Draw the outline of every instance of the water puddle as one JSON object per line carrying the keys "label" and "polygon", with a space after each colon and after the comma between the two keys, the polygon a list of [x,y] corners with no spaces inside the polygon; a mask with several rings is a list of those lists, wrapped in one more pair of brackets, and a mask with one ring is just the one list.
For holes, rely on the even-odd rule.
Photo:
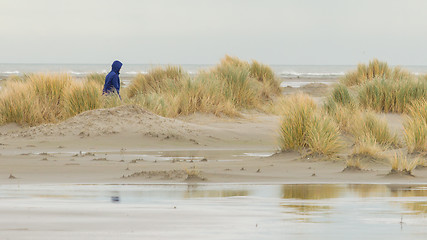
{"label": "water puddle", "polygon": [[[106,239],[133,239],[144,238],[167,239],[358,239],[365,237],[372,239],[425,239],[427,232],[427,186],[419,185],[320,184],[258,185],[226,184],[211,184],[197,185],[185,184],[131,185],[111,184],[107,185],[87,184],[78,185],[0,185],[0,235],[7,237],[20,237],[31,236],[31,239],[41,239],[47,235],[62,239],[71,239],[77,237],[81,239],[90,239],[96,236]],[[12,229],[29,229],[24,232]]]}
{"label": "water puddle", "polygon": [[34,152],[25,153],[20,155],[28,155],[46,157],[63,157],[78,158],[101,159],[115,161],[139,161],[160,162],[164,161],[173,162],[202,162],[210,160],[221,161],[242,161],[241,157],[268,157],[273,155],[275,153],[269,152],[246,152],[247,150],[216,150],[197,150],[165,151],[135,151],[129,150],[117,151],[85,151],[87,152],[79,151],[80,152],[72,151],[56,151]]}

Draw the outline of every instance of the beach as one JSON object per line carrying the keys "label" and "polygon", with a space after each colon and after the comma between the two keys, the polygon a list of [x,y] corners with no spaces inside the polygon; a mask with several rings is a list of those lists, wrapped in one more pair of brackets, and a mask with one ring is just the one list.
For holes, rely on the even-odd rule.
{"label": "beach", "polygon": [[[284,109],[301,104],[313,105],[313,109],[323,109],[337,87],[340,74],[333,73],[312,75],[305,73],[285,73],[276,84],[280,90],[274,105],[261,105],[229,114],[220,107],[221,114],[195,112],[171,117],[146,102],[142,104],[120,103],[115,106],[82,111],[64,119],[50,120],[55,123],[34,123],[24,116],[28,124],[7,123],[0,125],[0,238],[9,239],[198,239],[281,239],[285,236],[290,238],[313,239],[320,235],[332,239],[342,239],[350,235],[359,237],[360,230],[374,237],[386,237],[390,239],[422,239],[425,234],[427,191],[427,171],[422,161],[425,155],[407,154],[411,159],[418,157],[420,164],[409,172],[391,173],[393,156],[408,152],[408,148],[401,144],[376,149],[368,155],[356,154],[356,137],[343,129],[339,139],[344,145],[331,155],[310,153],[305,145],[298,150],[283,149],[283,118],[294,116],[279,113]],[[373,116],[384,121],[399,143],[404,142],[405,114],[377,112]],[[88,81],[81,77],[72,76],[71,84]],[[59,79],[70,75],[34,75],[44,78],[53,76]],[[359,162],[356,169],[348,163],[356,158]],[[285,101],[299,96],[303,98],[294,103]],[[130,79],[124,86],[125,92],[130,84]],[[89,86],[96,88],[102,86],[97,83]],[[377,146],[375,140],[367,146]],[[53,100],[52,111],[58,103]],[[263,104],[271,104],[269,97]],[[149,111],[149,106],[160,113]],[[384,232],[378,232],[377,228],[384,228]]]}
{"label": "beach", "polygon": [[[137,106],[122,106],[111,109],[100,109],[89,111],[57,124],[45,124],[33,127],[21,127],[15,124],[8,124],[0,127],[0,141],[1,147],[0,164],[0,182],[4,184],[49,183],[153,183],[161,182],[174,183],[186,182],[186,172],[194,170],[201,177],[189,180],[204,183],[267,183],[409,183],[426,182],[427,172],[421,169],[414,170],[415,177],[386,177],[391,168],[387,161],[364,163],[365,171],[348,173],[343,171],[350,149],[343,149],[335,160],[329,161],[323,157],[307,157],[297,152],[278,152],[278,145],[280,116],[251,111],[243,113],[241,117],[218,117],[213,115],[198,113],[173,119],[156,115]],[[320,105],[334,84],[307,84],[297,88],[287,87],[282,89],[284,94],[290,94],[301,91],[311,95]],[[403,127],[401,114],[382,114],[392,130],[402,137]],[[312,80],[300,79],[302,83]],[[331,83],[337,79],[326,79]],[[10,174],[16,178],[10,179]]]}

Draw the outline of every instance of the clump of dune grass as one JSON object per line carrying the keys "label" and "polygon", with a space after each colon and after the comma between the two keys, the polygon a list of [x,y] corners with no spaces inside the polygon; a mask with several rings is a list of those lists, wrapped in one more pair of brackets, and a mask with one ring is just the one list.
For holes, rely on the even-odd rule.
{"label": "clump of dune grass", "polygon": [[307,149],[310,154],[319,154],[327,156],[330,156],[338,152],[342,145],[339,139],[339,132],[337,127],[331,118],[321,113],[317,108],[313,100],[309,96],[300,93],[289,97],[285,103],[283,115],[281,122],[279,143],[282,151]]}
{"label": "clump of dune grass", "polygon": [[308,147],[311,153],[322,154],[320,155],[330,156],[336,153],[341,149],[342,145],[341,141],[339,137],[339,128],[331,118],[327,116],[318,113],[314,117],[311,122],[308,132],[307,141]]}
{"label": "clump of dune grass", "polygon": [[85,81],[81,82],[75,81],[67,74],[31,74],[26,77],[25,81],[7,81],[4,87],[4,91],[0,92],[0,123],[2,124],[14,122],[23,125],[35,126],[44,123],[55,123],[76,115],[84,111],[105,107],[112,107],[122,103],[118,98],[114,100],[114,96],[102,96],[102,87],[94,81]]}
{"label": "clump of dune grass", "polygon": [[324,107],[328,115],[332,117],[338,125],[341,131],[344,133],[352,134],[354,131],[355,121],[361,113],[359,109],[351,107],[341,105],[334,102],[329,102],[326,107],[325,105]]}
{"label": "clump of dune grass", "polygon": [[341,131],[348,133],[350,133],[352,129],[354,122],[354,116],[360,112],[357,108],[357,104],[353,96],[350,91],[345,85],[340,84],[335,86],[330,95],[327,99],[323,106],[323,108],[337,123]]}
{"label": "clump of dune grass", "polygon": [[417,159],[410,161],[408,161],[407,156],[402,154],[397,154],[396,152],[395,155],[390,159],[391,169],[390,173],[387,175],[404,175],[413,176],[412,174],[412,170],[416,167],[418,163]]}
{"label": "clump of dune grass", "polygon": [[346,107],[352,108],[356,106],[355,100],[350,91],[345,85],[339,84],[334,87],[328,99],[327,103],[325,107],[328,109],[328,105],[327,104],[336,103]]}
{"label": "clump of dune grass", "polygon": [[421,158],[417,158],[417,167],[416,165],[415,169],[423,169],[427,168],[427,160],[420,157]]}
{"label": "clump of dune grass", "polygon": [[346,166],[343,170],[342,172],[357,172],[362,171],[362,166],[359,158],[351,158],[346,161]]}
{"label": "clump of dune grass", "polygon": [[218,81],[222,81],[224,84],[223,94],[225,94],[226,98],[231,100],[236,106],[246,108],[253,108],[258,104],[260,95],[258,91],[260,88],[260,84],[256,80],[249,78],[249,67],[246,65],[233,65],[236,63],[230,64],[224,61],[214,69],[213,73]]}
{"label": "clump of dune grass", "polygon": [[14,122],[23,125],[29,125],[31,126],[43,123],[56,122],[62,119],[62,108],[61,103],[64,90],[68,88],[71,83],[71,77],[66,74],[30,74],[25,81],[12,81],[7,83],[0,96],[0,111],[3,123]]}
{"label": "clump of dune grass", "polygon": [[273,71],[270,67],[264,64],[258,62],[254,60],[253,59],[251,63],[249,69],[250,77],[257,79],[258,81],[263,83],[264,88],[262,92],[262,96],[267,98],[271,96],[273,94],[279,94],[280,92],[280,83]]}
{"label": "clump of dune grass", "polygon": [[425,99],[427,95],[427,81],[424,81],[413,79],[398,81],[392,81],[388,79],[375,79],[361,86],[358,92],[358,99],[362,107],[382,112],[393,112],[400,113],[404,112],[411,102],[421,99]]}
{"label": "clump of dune grass", "polygon": [[404,137],[409,153],[418,152],[427,152],[427,102],[426,98],[421,100],[415,101],[407,108],[408,115],[405,120],[404,125]]}
{"label": "clump of dune grass", "polygon": [[22,82],[6,82],[4,89],[0,93],[0,118],[2,124],[15,122],[21,125],[35,125],[43,123],[43,117],[40,108],[39,102],[32,92],[31,86]]}
{"label": "clump of dune grass", "polygon": [[284,104],[283,115],[281,122],[280,135],[280,147],[282,151],[291,150],[298,150],[308,146],[307,141],[308,130],[315,112],[316,110],[316,105],[312,99],[306,94],[299,93],[295,95],[289,96],[287,100],[282,104]]}
{"label": "clump of dune grass", "polygon": [[352,152],[351,157],[355,157],[374,161],[380,160],[384,159],[383,153],[382,155],[383,150],[379,144],[376,141],[370,134],[368,134],[364,136],[359,136],[356,142]]}
{"label": "clump of dune grass", "polygon": [[206,179],[206,178],[202,176],[200,170],[196,169],[196,168],[194,165],[193,167],[189,169],[185,169],[185,174],[186,172],[187,176],[185,180],[190,181],[205,181]]}
{"label": "clump of dune grass", "polygon": [[386,78],[390,76],[390,68],[389,68],[387,63],[379,61],[378,59],[372,59],[374,60],[370,61],[368,65],[362,64],[358,64],[357,69],[357,70],[347,73],[341,80],[342,83],[348,86],[358,85],[370,80],[380,77],[382,78]]}
{"label": "clump of dune grass", "polygon": [[404,79],[413,78],[412,74],[407,71],[400,68],[401,67],[390,68],[386,62],[379,61],[378,59],[373,59],[368,65],[362,64],[358,64],[357,69],[348,73],[342,78],[341,77],[340,82],[348,86],[359,85],[363,84],[370,81],[378,78],[383,79],[390,79],[396,81]]}
{"label": "clump of dune grass", "polygon": [[91,73],[86,76],[86,80],[89,82],[94,82],[99,85],[104,85],[105,83],[106,74],[100,73]]}
{"label": "clump of dune grass", "polygon": [[369,111],[363,113],[359,116],[355,116],[355,119],[352,131],[353,134],[356,138],[356,142],[360,141],[365,138],[370,138],[383,147],[387,147],[398,146],[399,142],[396,134],[391,132],[386,121],[380,118],[374,113]]}
{"label": "clump of dune grass", "polygon": [[[226,82],[230,89],[236,91],[236,87],[242,86],[246,86],[248,89],[252,89],[256,90],[256,97],[260,97],[266,100],[270,100],[274,96],[280,93],[280,84],[272,69],[268,66],[260,63],[254,60],[250,63],[242,60],[236,57],[233,57],[226,55],[220,62],[213,70],[212,73],[217,75],[221,79]],[[241,74],[239,77],[236,77],[236,71]]]}
{"label": "clump of dune grass", "polygon": [[139,94],[144,94],[152,92],[158,92],[156,93],[171,91],[178,91],[180,88],[180,86],[185,79],[189,78],[188,74],[179,66],[167,66],[165,67],[157,67],[152,69],[146,74],[141,73],[137,75],[126,89],[126,93],[129,98],[131,98]]}
{"label": "clump of dune grass", "polygon": [[93,81],[89,81],[86,83],[80,82],[76,82],[70,85],[70,86],[65,92],[63,98],[63,104],[65,117],[74,116],[82,112],[99,108],[102,106],[102,91],[99,86],[99,83]]}
{"label": "clump of dune grass", "polygon": [[280,93],[280,89],[278,85],[275,77],[272,71],[268,66],[255,62],[252,65],[235,57],[225,56],[218,65],[208,71],[201,71],[195,76],[191,76],[178,67],[169,66],[165,68],[157,68],[149,71],[148,74],[140,74],[135,78],[127,89],[126,94],[130,102],[138,104],[160,115],[170,117],[175,117],[181,115],[185,115],[197,112],[210,113],[217,115],[237,116],[241,110],[254,109],[263,111],[269,109],[264,106],[271,102],[273,98]]}
{"label": "clump of dune grass", "polygon": [[34,95],[39,103],[39,111],[41,111],[42,117],[44,122],[56,122],[61,118],[62,112],[62,108],[61,103],[64,90],[68,89],[72,81],[71,75],[67,74],[34,74],[29,77],[27,83],[30,85],[31,89],[29,94],[34,94]]}

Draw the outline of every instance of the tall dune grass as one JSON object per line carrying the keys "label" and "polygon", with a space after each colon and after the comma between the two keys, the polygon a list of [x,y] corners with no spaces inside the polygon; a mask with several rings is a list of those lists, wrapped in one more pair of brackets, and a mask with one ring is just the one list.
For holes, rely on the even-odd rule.
{"label": "tall dune grass", "polygon": [[377,143],[376,139],[369,134],[364,134],[366,135],[360,136],[358,137],[354,147],[353,150],[352,155],[358,157],[376,159],[380,159],[384,158],[382,154],[382,150],[381,146]]}
{"label": "tall dune grass", "polygon": [[99,86],[99,83],[94,81],[90,81],[86,83],[79,82],[73,83],[65,92],[63,98],[63,105],[65,117],[74,116],[82,112],[99,108],[102,106],[102,91]]}
{"label": "tall dune grass", "polygon": [[139,74],[123,92],[123,100],[121,101],[114,95],[102,96],[102,86],[105,80],[105,74],[90,73],[84,81],[79,83],[75,81],[67,74],[32,74],[23,79],[8,81],[0,95],[0,123],[16,122],[25,125],[34,125],[61,121],[84,111],[98,108],[115,106],[128,103],[137,104],[163,116],[174,117],[199,112],[212,113],[218,115],[238,116],[241,110],[250,109],[266,111],[265,105],[271,104],[273,98],[280,94],[279,84],[271,68],[255,61],[251,63],[232,57],[226,56],[217,66],[207,71],[203,71],[192,77],[179,66],[169,66],[150,70],[148,74]]}
{"label": "tall dune grass", "polygon": [[254,61],[252,65],[235,57],[225,56],[218,65],[208,71],[202,71],[194,77],[190,77],[182,68],[178,67],[169,66],[165,68],[157,68],[150,71],[146,74],[139,74],[132,82],[126,90],[126,94],[131,102],[139,104],[160,115],[170,117],[189,114],[196,112],[212,113],[218,115],[224,114],[231,116],[239,115],[239,111],[245,109],[252,109],[265,110],[264,105],[269,102],[280,93],[279,85],[272,70],[267,66]]}
{"label": "tall dune grass", "polygon": [[43,118],[41,113],[38,99],[32,94],[32,90],[30,85],[22,82],[9,82],[5,84],[4,90],[0,94],[0,123],[3,124],[13,122],[23,125],[35,125],[43,123]]}
{"label": "tall dune grass", "polygon": [[14,122],[19,124],[32,126],[44,123],[54,123],[68,118],[87,110],[90,110],[102,107],[116,105],[117,101],[111,100],[111,97],[102,97],[102,87],[94,81],[88,81],[80,82],[74,81],[68,74],[30,74],[25,81],[7,81],[4,90],[0,94],[0,120],[2,124]]}
{"label": "tall dune grass", "polygon": [[416,159],[409,162],[406,156],[401,153],[399,154],[395,153],[395,155],[390,159],[391,169],[390,174],[399,174],[399,173],[407,175],[412,175],[412,171],[418,164],[418,160]]}
{"label": "tall dune grass", "polygon": [[372,138],[377,143],[385,147],[398,146],[399,142],[396,134],[391,132],[386,121],[382,119],[377,116],[372,112],[365,112],[358,116],[355,116],[354,126],[352,131],[357,140],[355,141],[364,141],[365,137]]}
{"label": "tall dune grass", "polygon": [[393,81],[386,79],[376,79],[360,87],[358,94],[358,99],[362,107],[368,108],[376,111],[387,112],[393,112],[402,113],[411,102],[420,99],[425,99],[427,95],[427,81],[424,81],[413,79],[398,81]]}
{"label": "tall dune grass", "polygon": [[89,82],[94,82],[99,85],[102,85],[102,87],[105,83],[106,74],[100,73],[91,73],[86,76],[86,80]]}
{"label": "tall dune grass", "polygon": [[340,84],[335,86],[331,93],[324,104],[323,109],[338,123],[339,127],[343,132],[350,133],[354,123],[354,117],[356,113],[357,115],[359,111],[357,108],[357,104],[351,92],[345,85]]}
{"label": "tall dune grass", "polygon": [[165,68],[157,67],[152,69],[146,74],[139,74],[133,79],[131,83],[126,89],[126,93],[129,98],[131,98],[139,94],[144,94],[152,92],[158,92],[156,93],[165,92],[169,92],[178,91],[182,85],[183,81],[189,78],[188,74],[179,66],[166,66]]}
{"label": "tall dune grass", "polygon": [[404,125],[404,137],[409,153],[418,152],[427,152],[427,102],[426,98],[421,100],[415,101],[407,108],[408,115],[405,120]]}
{"label": "tall dune grass", "polygon": [[71,83],[71,77],[66,74],[32,74],[24,81],[9,81],[6,85],[0,96],[0,110],[3,123],[14,122],[25,125],[35,125],[50,122],[56,122],[62,118],[62,108],[61,103],[64,91]]}
{"label": "tall dune grass", "polygon": [[279,145],[282,151],[308,149],[311,154],[320,154],[330,156],[338,152],[341,147],[341,143],[339,139],[339,133],[338,128],[328,116],[322,114],[317,108],[313,100],[305,94],[298,94],[291,96],[285,101],[284,114],[281,121]]}
{"label": "tall dune grass", "polygon": [[390,68],[386,62],[382,62],[377,59],[373,59],[368,65],[362,64],[358,64],[357,69],[348,73],[342,78],[341,77],[340,82],[348,86],[359,85],[363,84],[370,81],[378,78],[383,79],[391,79],[394,81],[411,78],[414,77],[409,72],[400,68],[401,67]]}

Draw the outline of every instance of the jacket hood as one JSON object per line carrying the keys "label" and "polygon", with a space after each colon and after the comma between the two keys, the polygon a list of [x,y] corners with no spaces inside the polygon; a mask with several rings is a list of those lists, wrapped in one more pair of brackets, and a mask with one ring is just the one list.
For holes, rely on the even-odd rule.
{"label": "jacket hood", "polygon": [[123,64],[119,61],[117,60],[113,62],[112,67],[112,71],[113,71],[118,74],[119,74],[119,72]]}

